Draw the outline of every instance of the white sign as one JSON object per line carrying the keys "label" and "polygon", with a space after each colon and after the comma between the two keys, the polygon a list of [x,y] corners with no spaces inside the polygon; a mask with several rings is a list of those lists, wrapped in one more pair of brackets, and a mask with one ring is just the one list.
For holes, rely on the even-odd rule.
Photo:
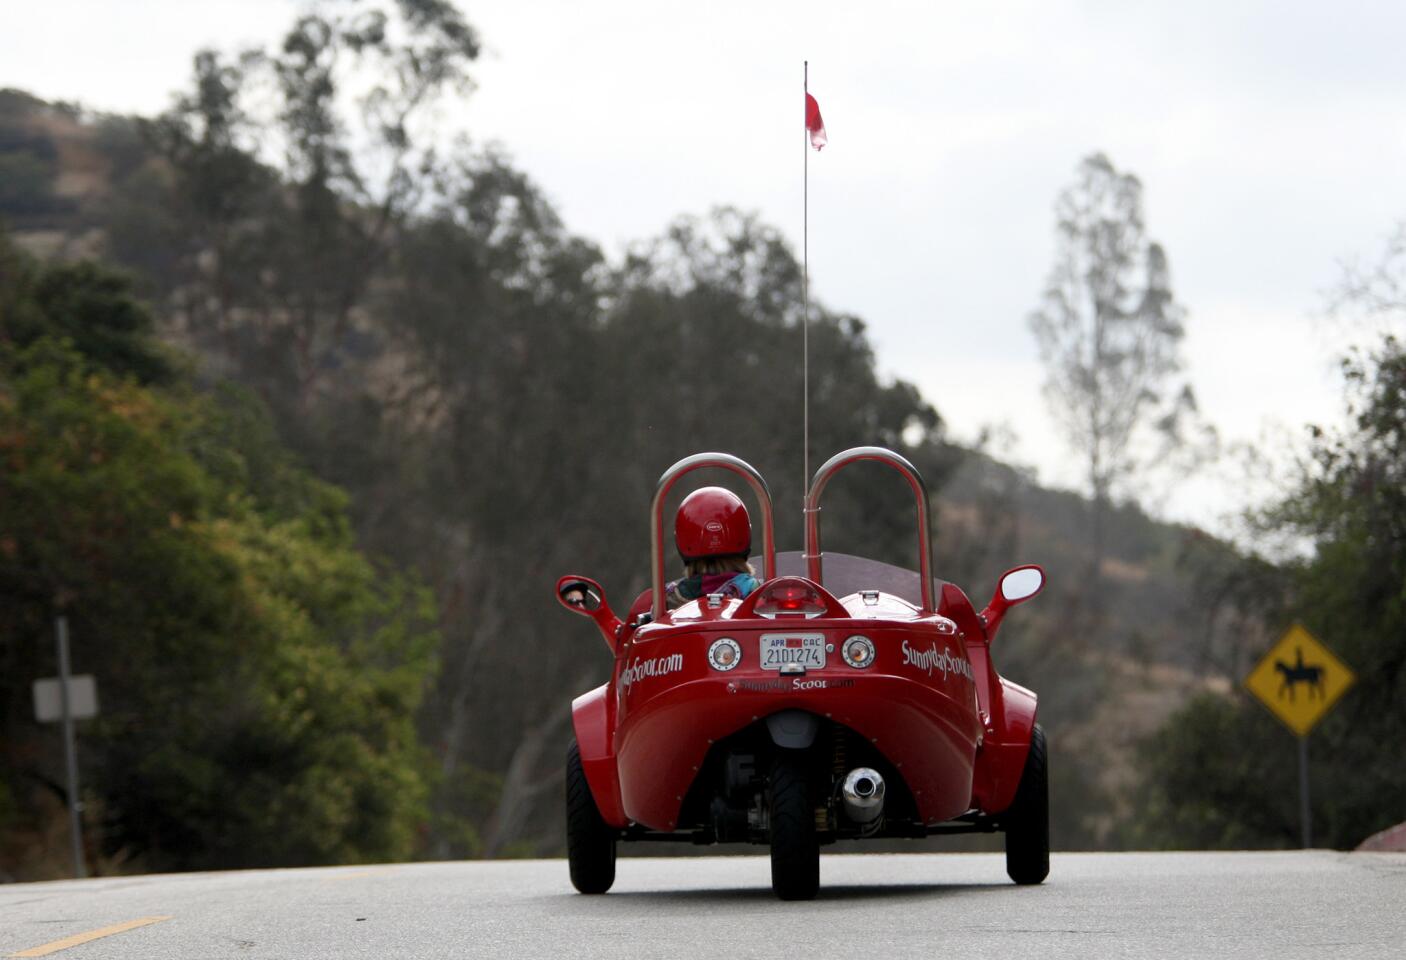
{"label": "white sign", "polygon": [[[60,679],[55,677],[35,680],[33,684],[35,714],[37,722],[53,722],[62,720],[63,714]],[[75,719],[87,719],[97,715],[98,711],[95,679],[92,675],[74,675],[69,678],[68,689],[70,714]]]}

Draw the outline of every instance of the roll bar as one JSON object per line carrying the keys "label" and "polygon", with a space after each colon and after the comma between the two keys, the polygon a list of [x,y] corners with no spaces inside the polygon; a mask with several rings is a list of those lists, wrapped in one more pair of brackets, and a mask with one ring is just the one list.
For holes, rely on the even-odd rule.
{"label": "roll bar", "polygon": [[918,528],[918,563],[923,614],[935,613],[931,571],[931,541],[927,490],[921,474],[906,458],[888,449],[874,446],[861,446],[842,451],[825,462],[816,472],[805,500],[805,554],[809,579],[822,585],[822,557],[819,522],[819,499],[830,479],[842,468],[859,461],[875,461],[887,464],[905,476],[915,496]]}
{"label": "roll bar", "polygon": [[725,453],[707,452],[683,458],[666,470],[659,479],[651,510],[652,610],[653,620],[660,620],[666,609],[662,517],[666,497],[680,478],[695,470],[714,467],[731,471],[746,480],[760,502],[762,514],[764,580],[775,578],[775,555],[773,505],[768,486],[759,472],[745,461]]}

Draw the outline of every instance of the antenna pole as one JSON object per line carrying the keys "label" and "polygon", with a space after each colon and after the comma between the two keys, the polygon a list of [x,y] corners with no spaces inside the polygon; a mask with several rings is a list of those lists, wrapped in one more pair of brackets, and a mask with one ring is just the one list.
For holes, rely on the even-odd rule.
{"label": "antenna pole", "polygon": [[[808,490],[809,478],[808,458],[809,446],[808,388],[808,322],[809,318],[808,297],[808,177],[809,131],[807,122],[804,126],[803,147],[803,314],[802,318],[803,336],[803,478],[802,489],[803,503]],[[808,59],[804,63],[803,88],[808,99]]]}

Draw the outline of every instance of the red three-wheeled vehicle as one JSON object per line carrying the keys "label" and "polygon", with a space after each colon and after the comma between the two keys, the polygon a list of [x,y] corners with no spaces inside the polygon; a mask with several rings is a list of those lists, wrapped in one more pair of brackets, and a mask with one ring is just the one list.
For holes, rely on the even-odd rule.
{"label": "red three-wheeled vehicle", "polygon": [[[1004,831],[1007,873],[1018,884],[1040,883],[1048,873],[1048,801],[1045,739],[1036,719],[1036,694],[997,675],[989,649],[1007,609],[1038,594],[1045,579],[1040,566],[1019,566],[1002,575],[989,604],[979,614],[959,587],[932,578],[927,491],[910,461],[886,448],[861,447],[841,452],[818,469],[805,499],[805,552],[776,554],[770,492],[757,470],[727,453],[703,453],[679,461],[661,476],[652,506],[652,592],[623,622],[612,611],[598,582],[576,574],[559,579],[556,592],[569,609],[593,618],[615,658],[612,679],[573,702],[574,741],[568,752],[566,778],[569,865],[572,882],[581,893],[603,893],[614,883],[617,843],[657,840],[769,844],[773,887],[781,899],[811,899],[819,888],[819,847],[840,839],[918,838],[941,833]],[[665,603],[663,512],[666,498],[681,477],[705,467],[729,470],[744,479],[760,502],[762,584],[742,600],[713,593],[670,610]],[[835,472],[861,460],[883,462],[905,476],[915,497],[918,540],[917,571],[820,550],[820,497]]]}

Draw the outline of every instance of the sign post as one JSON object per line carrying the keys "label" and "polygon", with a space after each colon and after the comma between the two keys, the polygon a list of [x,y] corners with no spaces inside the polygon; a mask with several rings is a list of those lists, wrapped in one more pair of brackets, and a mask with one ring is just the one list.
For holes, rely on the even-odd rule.
{"label": "sign post", "polygon": [[1265,654],[1244,681],[1246,688],[1298,737],[1300,804],[1302,844],[1305,849],[1312,846],[1308,767],[1308,735],[1355,681],[1354,673],[1324,645],[1299,624],[1293,624]]}
{"label": "sign post", "polygon": [[36,720],[40,722],[62,721],[74,876],[80,879],[86,877],[81,828],[82,807],[76,753],[75,720],[89,718],[97,714],[96,686],[92,675],[71,676],[67,619],[59,614],[55,622],[59,677],[35,680],[33,687]]}
{"label": "sign post", "polygon": [[1300,736],[1298,740],[1301,830],[1303,849],[1310,849],[1312,845],[1312,831],[1309,792],[1307,736]]}

